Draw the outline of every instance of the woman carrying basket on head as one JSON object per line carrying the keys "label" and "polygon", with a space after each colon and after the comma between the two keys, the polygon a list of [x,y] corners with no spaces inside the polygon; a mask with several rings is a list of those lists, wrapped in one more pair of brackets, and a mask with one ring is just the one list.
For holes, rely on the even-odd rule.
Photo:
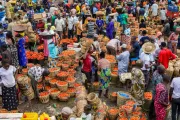
{"label": "woman carrying basket on head", "polygon": [[110,62],[106,59],[105,58],[105,54],[106,53],[102,52],[100,54],[100,60],[98,62],[98,68],[101,72],[100,73],[100,84],[99,97],[101,97],[102,91],[105,90],[106,90],[105,97],[108,97],[108,90],[110,89],[108,89],[111,78]]}

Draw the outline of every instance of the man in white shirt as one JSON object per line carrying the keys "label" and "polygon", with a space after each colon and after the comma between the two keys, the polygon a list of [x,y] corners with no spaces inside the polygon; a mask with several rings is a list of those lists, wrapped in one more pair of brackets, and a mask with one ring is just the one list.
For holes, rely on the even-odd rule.
{"label": "man in white shirt", "polygon": [[63,29],[65,25],[63,18],[60,17],[60,14],[55,21],[56,30],[60,38],[61,41],[62,37]]}
{"label": "man in white shirt", "polygon": [[179,114],[180,106],[180,77],[175,77],[175,79],[174,77],[170,86],[171,87],[170,90],[170,98],[172,101],[172,114],[171,117],[172,115],[172,120],[178,120],[180,113]]}
{"label": "man in white shirt", "polygon": [[75,24],[74,19],[74,15],[72,15],[68,17],[68,37],[70,40],[71,36],[73,40],[74,35],[73,31],[74,27],[74,22]]}
{"label": "man in white shirt", "polygon": [[108,54],[110,54],[116,56],[116,54],[119,50],[120,46],[120,41],[118,36],[116,36],[115,39],[112,39],[108,42],[106,48],[107,46],[107,50]]}
{"label": "man in white shirt", "polygon": [[160,11],[160,15],[161,23],[164,24],[164,23],[167,18],[166,17],[166,12],[165,8],[162,8]]}
{"label": "man in white shirt", "polygon": [[146,42],[148,43],[144,43],[142,47],[143,52],[140,54],[140,59],[143,63],[143,67],[141,69],[144,74],[146,87],[148,87],[149,81],[149,75],[150,69],[153,65],[154,61],[154,58],[152,53],[154,52],[156,48],[154,44],[150,42]]}
{"label": "man in white shirt", "polygon": [[52,4],[50,8],[49,12],[51,15],[51,16],[55,14],[53,13],[59,9],[57,8]]}
{"label": "man in white shirt", "polygon": [[152,16],[155,17],[158,15],[158,6],[156,2],[153,2],[155,3],[151,6],[152,12]]}

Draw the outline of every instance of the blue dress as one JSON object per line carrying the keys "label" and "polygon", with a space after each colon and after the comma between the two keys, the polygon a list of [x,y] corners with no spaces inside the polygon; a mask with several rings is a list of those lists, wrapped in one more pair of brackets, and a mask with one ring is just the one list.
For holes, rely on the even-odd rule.
{"label": "blue dress", "polygon": [[18,44],[18,53],[19,65],[25,67],[27,63],[26,52],[24,45],[25,45],[25,37],[24,39],[23,37],[19,39]]}
{"label": "blue dress", "polygon": [[113,39],[114,25],[114,23],[113,22],[109,22],[106,29],[106,36],[110,38],[111,39]]}

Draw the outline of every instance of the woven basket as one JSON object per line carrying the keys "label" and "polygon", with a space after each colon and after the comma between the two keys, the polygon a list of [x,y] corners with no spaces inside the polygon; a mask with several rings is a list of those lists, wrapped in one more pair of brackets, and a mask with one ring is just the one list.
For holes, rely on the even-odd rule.
{"label": "woven basket", "polygon": [[125,111],[121,109],[120,108],[119,114],[119,118],[126,118],[127,116]]}
{"label": "woven basket", "polygon": [[111,68],[113,69],[116,65],[116,63],[112,63],[111,61],[110,65],[111,63]]}
{"label": "woven basket", "polygon": [[[109,113],[109,110],[108,113],[109,120],[117,120],[118,114],[119,112],[112,114]],[[111,109],[111,108],[110,107],[110,109]]]}
{"label": "woven basket", "polygon": [[49,76],[53,78],[54,77],[55,77],[60,70],[60,68],[58,67],[56,68],[58,69],[52,72],[51,71]]}
{"label": "woven basket", "polygon": [[[57,99],[58,94],[61,92],[59,91],[55,92],[52,92],[54,93],[50,92],[50,97],[53,99]],[[50,91],[54,89],[55,89],[57,88],[52,88]]]}
{"label": "woven basket", "polygon": [[110,101],[113,102],[117,102],[117,96],[113,96],[111,93],[109,96]]}
{"label": "woven basket", "polygon": [[52,88],[56,88],[56,86],[57,88],[56,83],[49,82],[50,84],[51,89]]}
{"label": "woven basket", "polygon": [[145,98],[144,103],[142,106],[143,110],[148,112],[150,109],[150,105],[151,107],[152,100],[146,100]]}
{"label": "woven basket", "polygon": [[100,84],[99,86],[99,82],[98,81],[96,85],[94,81],[93,86],[93,87],[95,91],[99,90]]}
{"label": "woven basket", "polygon": [[66,76],[58,76],[58,78],[62,81],[66,81],[68,77],[68,75]]}
{"label": "woven basket", "polygon": [[119,79],[119,76],[114,74],[111,74],[111,83],[116,84]]}
{"label": "woven basket", "polygon": [[126,102],[126,101],[131,99],[132,97],[127,93],[122,91],[118,91],[120,92],[117,92],[117,105],[120,106],[124,105]]}
{"label": "woven basket", "polygon": [[68,89],[68,83],[65,85],[61,86],[57,84],[58,89],[63,92],[66,92]]}
{"label": "woven basket", "polygon": [[129,120],[134,120],[134,119],[133,118],[133,117],[137,118],[135,120],[139,120],[140,120],[140,117],[138,116],[131,116]]}
{"label": "woven basket", "polygon": [[64,67],[63,64],[65,64],[69,65],[68,67],[68,69],[70,65],[71,66],[72,62],[71,60],[65,60],[67,61],[63,61],[62,68]]}
{"label": "woven basket", "polygon": [[48,84],[49,84],[50,80],[52,80],[52,78],[50,77],[45,77],[45,83]]}
{"label": "woven basket", "polygon": [[75,80],[76,82],[75,77],[73,81],[69,81],[67,80],[69,88],[70,87],[74,87],[75,82]]}
{"label": "woven basket", "polygon": [[87,100],[90,104],[94,104],[98,102],[98,98],[96,94],[94,93],[90,93],[89,95],[88,93]]}
{"label": "woven basket", "polygon": [[68,101],[70,96],[66,97],[59,97],[58,95],[58,99],[62,102],[67,102]]}
{"label": "woven basket", "polygon": [[70,93],[70,97],[74,97],[75,96],[75,92],[68,92],[69,95]]}
{"label": "woven basket", "polygon": [[30,100],[34,99],[35,96],[33,91],[27,96],[28,100]]}
{"label": "woven basket", "polygon": [[39,99],[41,103],[48,103],[49,101],[49,94],[45,96],[39,96]]}
{"label": "woven basket", "polygon": [[31,63],[27,63],[27,68],[29,69],[35,65]]}

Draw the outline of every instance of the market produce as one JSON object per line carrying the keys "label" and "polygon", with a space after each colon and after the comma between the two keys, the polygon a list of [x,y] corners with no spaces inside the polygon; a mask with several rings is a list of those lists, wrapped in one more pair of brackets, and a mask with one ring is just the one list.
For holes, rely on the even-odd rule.
{"label": "market produce", "polygon": [[61,92],[61,94],[60,92],[58,96],[57,96],[60,101],[64,102],[68,101],[69,97],[70,99],[70,94],[69,94],[66,92]]}

